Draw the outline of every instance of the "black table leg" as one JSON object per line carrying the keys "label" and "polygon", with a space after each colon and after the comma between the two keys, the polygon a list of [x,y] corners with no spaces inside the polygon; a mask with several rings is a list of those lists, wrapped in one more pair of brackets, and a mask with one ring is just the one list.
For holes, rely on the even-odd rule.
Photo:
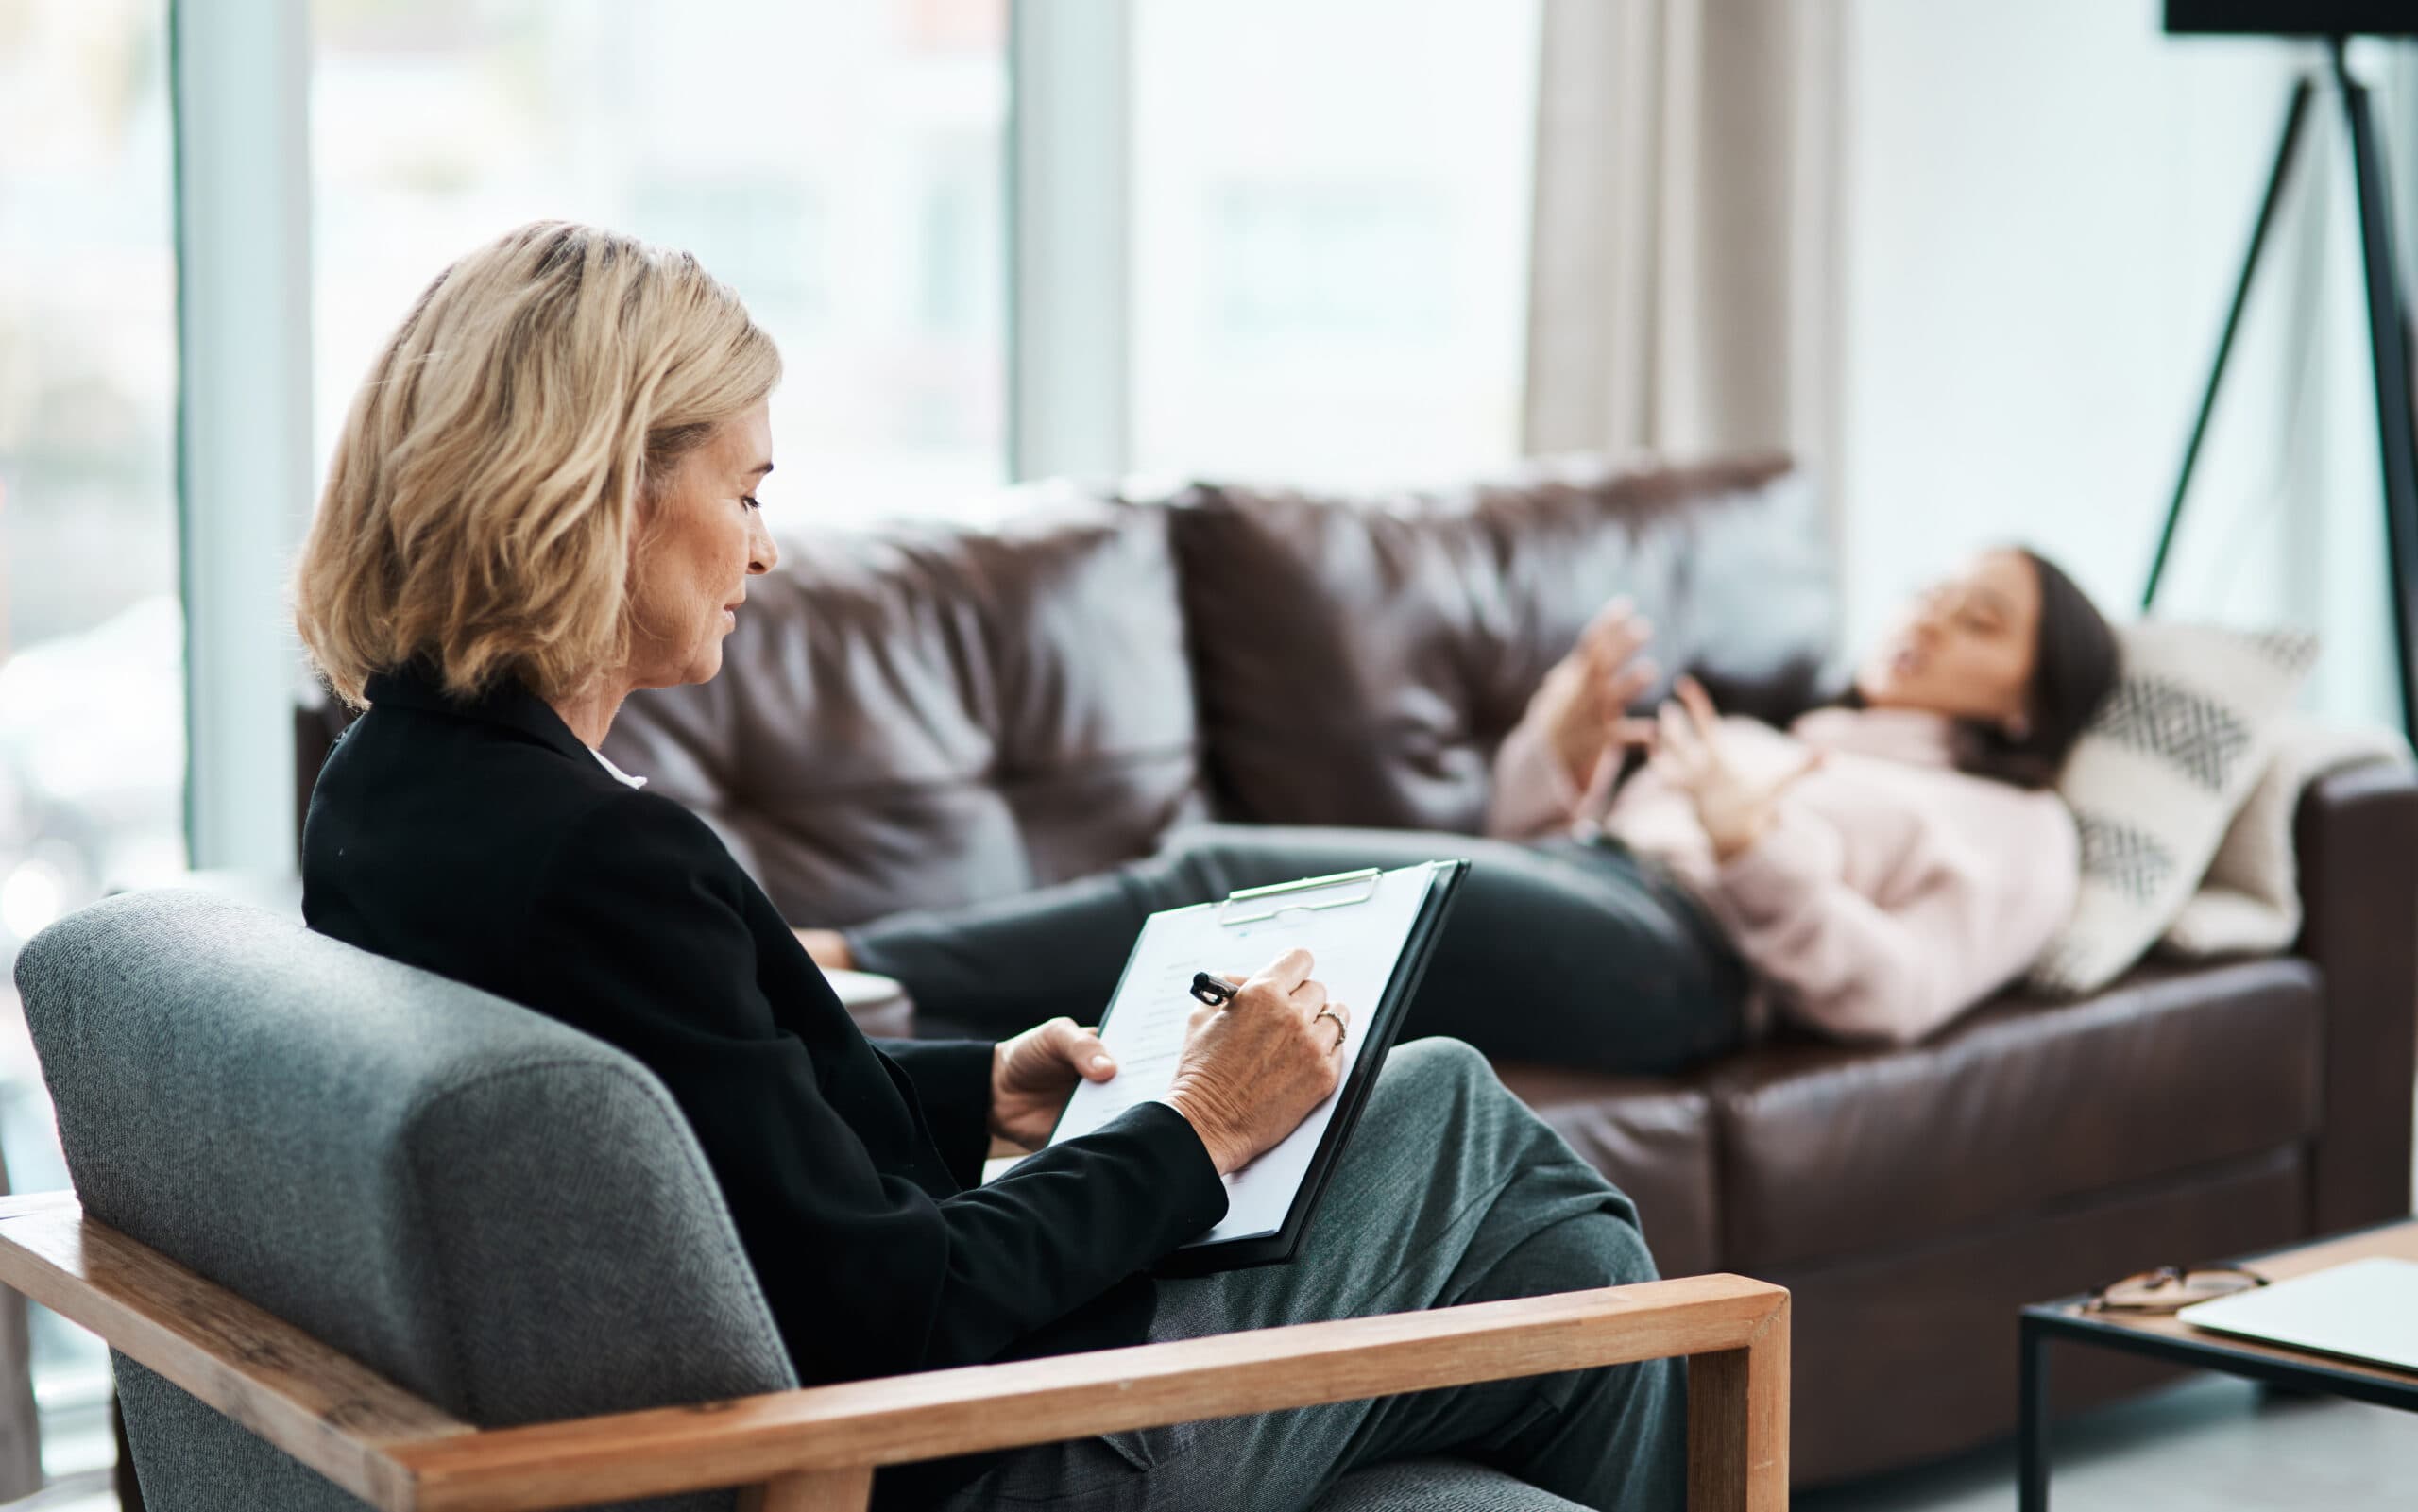
{"label": "black table leg", "polygon": [[2048,1512],[2050,1417],[2048,1395],[2048,1334],[2026,1317],[2019,1323],[2018,1512]]}

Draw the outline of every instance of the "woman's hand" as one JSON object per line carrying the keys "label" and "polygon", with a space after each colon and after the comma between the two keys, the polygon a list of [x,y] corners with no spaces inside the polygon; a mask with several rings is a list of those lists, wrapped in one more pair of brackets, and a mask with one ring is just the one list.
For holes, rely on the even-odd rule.
{"label": "woman's hand", "polygon": [[1324,986],[1308,976],[1314,960],[1306,949],[1286,951],[1253,977],[1236,980],[1241,990],[1228,1005],[1203,1005],[1192,1013],[1184,1045],[1167,1099],[1194,1126],[1221,1175],[1233,1173],[1281,1141],[1336,1089],[1340,1072],[1340,1050],[1350,1011],[1329,999]]}
{"label": "woman's hand", "polygon": [[1717,860],[1726,863],[1753,846],[1773,823],[1781,794],[1821,765],[1821,753],[1810,752],[1803,763],[1776,781],[1758,781],[1742,773],[1732,759],[1722,735],[1717,711],[1701,685],[1689,676],[1677,682],[1678,700],[1662,705],[1658,724],[1658,769],[1693,799],[1699,823],[1712,844]]}
{"label": "woman's hand", "polygon": [[1062,1015],[994,1045],[990,1133],[1027,1149],[1036,1149],[1048,1136],[1079,1079],[1104,1081],[1116,1075],[1114,1061],[1105,1051],[1095,1028],[1079,1027]]}
{"label": "woman's hand", "polygon": [[853,959],[843,935],[835,930],[809,928],[793,928],[792,932],[812,960],[824,969],[853,969]]}
{"label": "woman's hand", "polygon": [[1551,670],[1538,695],[1547,704],[1547,730],[1554,751],[1577,790],[1586,790],[1607,747],[1623,735],[1626,706],[1652,685],[1659,672],[1652,662],[1639,654],[1650,638],[1652,628],[1625,597],[1609,602],[1589,623],[1573,651]]}

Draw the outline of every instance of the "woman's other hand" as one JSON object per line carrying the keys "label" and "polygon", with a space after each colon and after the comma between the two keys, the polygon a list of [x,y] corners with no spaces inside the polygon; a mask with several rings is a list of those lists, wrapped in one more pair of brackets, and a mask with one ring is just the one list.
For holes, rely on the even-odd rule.
{"label": "woman's other hand", "polygon": [[1340,1075],[1341,1046],[1350,1011],[1309,976],[1314,960],[1306,949],[1287,949],[1253,977],[1235,980],[1241,990],[1228,1005],[1202,1005],[1192,1013],[1184,1047],[1166,1099],[1193,1125],[1220,1174],[1231,1174],[1283,1140],[1335,1090]]}
{"label": "woman's other hand", "polygon": [[810,958],[826,970],[852,970],[854,962],[843,935],[835,930],[800,927],[792,930]]}
{"label": "woman's other hand", "polygon": [[1622,733],[1626,707],[1652,685],[1659,673],[1652,661],[1639,654],[1651,638],[1652,626],[1625,597],[1609,602],[1589,623],[1573,651],[1551,670],[1538,695],[1547,703],[1547,727],[1554,751],[1576,789],[1586,790],[1606,750]]}
{"label": "woman's other hand", "polygon": [[1080,1027],[1062,1015],[994,1045],[990,1133],[1027,1149],[1035,1149],[1047,1139],[1079,1079],[1104,1081],[1115,1076],[1115,1067],[1092,1027]]}
{"label": "woman's other hand", "polygon": [[1677,684],[1678,698],[1662,705],[1658,725],[1658,770],[1692,797],[1700,824],[1711,841],[1717,859],[1725,864],[1752,847],[1774,822],[1779,797],[1821,764],[1821,752],[1810,752],[1802,763],[1775,781],[1752,778],[1737,767],[1724,739],[1717,711],[1702,686],[1692,677],[1682,677]]}

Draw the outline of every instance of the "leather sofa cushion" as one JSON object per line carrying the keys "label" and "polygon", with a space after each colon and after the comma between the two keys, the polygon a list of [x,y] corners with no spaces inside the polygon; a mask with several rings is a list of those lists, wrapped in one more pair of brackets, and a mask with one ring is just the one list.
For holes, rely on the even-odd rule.
{"label": "leather sofa cushion", "polygon": [[1894,1051],[1792,1043],[1727,1064],[1708,1076],[1722,1157],[1720,1190],[1725,1266],[1757,1270],[1932,1242],[1964,1225],[2037,1210],[2059,1199],[2142,1181],[2304,1141],[2318,1128],[2322,976],[2305,960],[2282,957],[2192,970],[2151,968],[2099,997],[2061,1006],[2010,999],[1988,1006],[1933,1042]]}
{"label": "leather sofa cushion", "polygon": [[712,823],[786,915],[798,925],[847,925],[898,910],[985,900],[1100,870],[1149,851],[1170,824],[1205,814],[1197,790],[1193,691],[1165,515],[1060,486],[1012,495],[1000,522],[976,530],[928,522],[783,536],[780,567],[750,584],[749,600],[724,647],[725,671],[707,684],[634,694],[612,727],[605,754]]}
{"label": "leather sofa cushion", "polygon": [[1810,480],[1769,459],[1677,469],[1543,465],[1510,480],[1443,492],[1342,498],[1231,485],[1201,485],[1169,502],[1200,689],[1208,781],[1220,816],[1246,821],[1475,830],[1482,825],[1491,755],[1545,673],[1607,598],[1628,593],[1656,623],[1655,655],[1667,670],[1694,666],[1738,711],[1788,715],[1810,702],[1834,637],[1837,601],[1826,520]]}
{"label": "leather sofa cushion", "polygon": [[1713,1189],[1715,1167],[1711,1104],[1702,1092],[1666,1080],[1619,1077],[1531,1064],[1505,1063],[1496,1067],[1503,1083],[1637,1203],[1644,1232],[1661,1275],[1693,1275],[1712,1270],[1720,1264]]}

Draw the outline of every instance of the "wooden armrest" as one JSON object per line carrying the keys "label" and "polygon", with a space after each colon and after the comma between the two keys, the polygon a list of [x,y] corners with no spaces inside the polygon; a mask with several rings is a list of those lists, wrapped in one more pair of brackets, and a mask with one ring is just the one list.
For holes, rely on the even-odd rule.
{"label": "wooden armrest", "polygon": [[997,1366],[976,1367],[520,1428],[476,1431],[205,1279],[81,1214],[71,1193],[0,1200],[0,1282],[58,1311],[374,1505],[395,1512],[509,1512],[751,1483],[763,1512],[862,1507],[874,1467],[1089,1434],[1687,1354],[1691,1356],[1691,1507],[1762,1512],[1786,1504],[1787,1292],[1734,1276],[1709,1276],[1413,1313],[1324,1322]]}
{"label": "wooden armrest", "polygon": [[97,1221],[85,1218],[72,1191],[0,1198],[0,1282],[95,1334],[362,1499],[384,1509],[414,1506],[409,1477],[390,1457],[392,1450],[477,1431],[241,1298]]}

